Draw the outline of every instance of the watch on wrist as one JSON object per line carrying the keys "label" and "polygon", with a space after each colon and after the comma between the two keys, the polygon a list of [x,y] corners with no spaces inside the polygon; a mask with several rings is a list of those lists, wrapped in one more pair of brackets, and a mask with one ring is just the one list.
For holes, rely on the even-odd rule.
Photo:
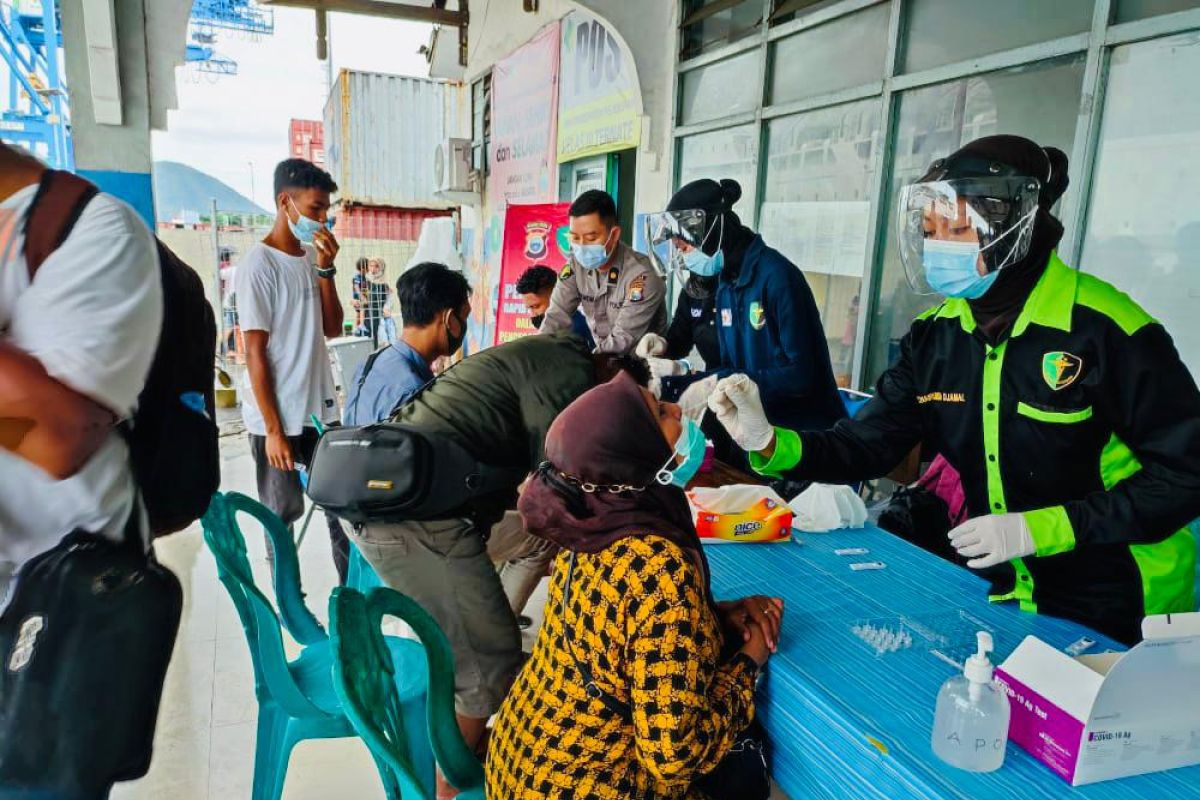
{"label": "watch on wrist", "polygon": [[336,275],[337,270],[335,266],[331,265],[330,267],[324,269],[320,268],[316,268],[317,275],[321,278],[331,278]]}

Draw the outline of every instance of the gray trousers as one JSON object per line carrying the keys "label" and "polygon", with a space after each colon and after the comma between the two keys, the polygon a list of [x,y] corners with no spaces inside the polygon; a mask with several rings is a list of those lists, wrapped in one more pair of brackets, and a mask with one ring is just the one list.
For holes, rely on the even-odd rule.
{"label": "gray trousers", "polygon": [[521,640],[516,620],[482,537],[470,520],[457,518],[438,521],[368,524],[352,531],[356,546],[386,585],[411,597],[436,620],[448,639],[455,661],[456,711],[464,716],[483,720],[498,711],[521,664]]}
{"label": "gray trousers", "polygon": [[500,580],[505,594],[514,613],[520,615],[532,594],[558,552],[558,548],[548,541],[531,535],[526,532],[519,514],[515,511],[508,511],[500,522],[493,526],[487,545],[488,558],[499,565]]}

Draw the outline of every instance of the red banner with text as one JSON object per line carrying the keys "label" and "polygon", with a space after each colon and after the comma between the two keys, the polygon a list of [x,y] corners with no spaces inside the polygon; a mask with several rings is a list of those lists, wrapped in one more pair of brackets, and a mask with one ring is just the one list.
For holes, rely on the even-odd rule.
{"label": "red banner with text", "polygon": [[496,316],[495,344],[501,344],[536,332],[521,296],[517,293],[516,284],[523,273],[532,266],[541,265],[548,267],[557,274],[569,260],[570,249],[567,236],[569,203],[552,203],[548,204],[508,205],[505,216],[498,312]]}

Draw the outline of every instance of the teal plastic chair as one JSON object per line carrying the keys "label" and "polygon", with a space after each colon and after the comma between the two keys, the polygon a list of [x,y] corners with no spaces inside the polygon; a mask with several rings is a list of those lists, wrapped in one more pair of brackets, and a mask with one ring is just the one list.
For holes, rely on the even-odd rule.
{"label": "teal plastic chair", "polygon": [[[333,655],[326,632],[304,604],[295,546],[283,522],[266,507],[240,493],[217,494],[202,519],[204,538],[217,563],[219,577],[230,594],[246,634],[252,658],[259,709],[252,800],[278,800],[282,792],[291,750],[299,741],[358,736],[344,711],[332,681]],[[423,648],[415,642],[395,637],[382,638],[381,648],[398,667],[393,688],[401,717],[424,720],[428,672]],[[273,542],[276,562],[274,586],[279,614],[254,581],[243,536],[235,518],[239,511],[258,519]],[[408,758],[432,776],[433,770],[432,750],[418,741],[409,751]],[[289,663],[284,648],[283,625],[303,648],[299,657]]]}
{"label": "teal plastic chair", "polygon": [[[459,791],[458,800],[485,800],[483,768],[460,734],[454,711],[454,665],[449,643],[437,623],[413,599],[388,588],[376,588],[367,595],[348,587],[335,589],[330,599],[330,628],[335,658],[333,668],[334,685],[349,719],[374,756],[389,800],[424,796],[433,787],[409,757],[415,739],[429,742],[445,777]],[[429,687],[426,720],[414,725],[395,690],[400,671],[407,667],[396,662],[385,645],[380,623],[385,615],[396,617],[409,624],[424,645],[428,663]]]}
{"label": "teal plastic chair", "polygon": [[386,586],[382,580],[352,540],[350,544],[349,562],[346,585],[366,594],[373,589]]}

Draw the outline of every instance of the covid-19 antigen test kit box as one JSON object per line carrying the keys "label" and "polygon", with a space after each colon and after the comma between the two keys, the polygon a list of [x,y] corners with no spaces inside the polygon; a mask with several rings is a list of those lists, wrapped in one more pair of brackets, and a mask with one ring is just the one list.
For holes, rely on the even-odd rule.
{"label": "covid-19 antigen test kit box", "polygon": [[1200,764],[1200,613],[1147,617],[1143,624],[1144,641],[1125,653],[1108,653],[1073,657],[1032,636],[1026,638],[996,671],[996,680],[1007,689],[1011,707],[1010,738],[1074,786]]}

